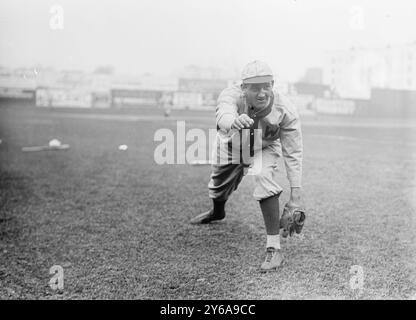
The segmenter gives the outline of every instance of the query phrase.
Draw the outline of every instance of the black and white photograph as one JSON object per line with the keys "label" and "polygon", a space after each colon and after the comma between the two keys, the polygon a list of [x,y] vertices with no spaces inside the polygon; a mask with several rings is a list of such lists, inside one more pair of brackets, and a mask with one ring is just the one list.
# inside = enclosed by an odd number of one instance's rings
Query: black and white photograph
{"label": "black and white photograph", "polygon": [[[150,317],[254,316],[262,311],[255,301],[286,300],[416,300],[416,2],[411,0],[223,0],[1,0],[0,5],[0,300],[109,300],[162,301]],[[211,302],[193,306],[194,300]]]}

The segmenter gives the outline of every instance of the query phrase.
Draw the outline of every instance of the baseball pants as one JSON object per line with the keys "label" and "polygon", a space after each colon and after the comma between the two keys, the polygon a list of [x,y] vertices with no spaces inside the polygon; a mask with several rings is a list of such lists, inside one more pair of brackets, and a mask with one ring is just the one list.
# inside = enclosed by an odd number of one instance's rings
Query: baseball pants
{"label": "baseball pants", "polygon": [[280,143],[275,143],[256,152],[250,164],[239,163],[217,164],[212,165],[212,170],[210,180],[208,185],[210,198],[220,200],[227,200],[232,193],[237,189],[243,178],[247,174],[251,174],[255,176],[255,186],[253,196],[257,201],[268,198],[275,195],[279,195],[283,190],[277,182],[277,163],[281,155]]}

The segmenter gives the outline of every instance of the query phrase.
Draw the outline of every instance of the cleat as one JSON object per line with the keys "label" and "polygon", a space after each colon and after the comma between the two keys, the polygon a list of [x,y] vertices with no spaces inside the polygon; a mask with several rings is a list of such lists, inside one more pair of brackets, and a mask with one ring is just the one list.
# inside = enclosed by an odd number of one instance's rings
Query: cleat
{"label": "cleat", "polygon": [[207,224],[213,222],[211,221],[216,221],[224,219],[225,215],[225,213],[221,214],[214,214],[214,212],[215,211],[212,210],[202,213],[195,217],[190,220],[190,223],[193,224]]}
{"label": "cleat", "polygon": [[266,257],[260,268],[262,273],[263,272],[276,271],[283,263],[284,259],[280,249],[276,249],[272,247],[270,247],[266,249]]}

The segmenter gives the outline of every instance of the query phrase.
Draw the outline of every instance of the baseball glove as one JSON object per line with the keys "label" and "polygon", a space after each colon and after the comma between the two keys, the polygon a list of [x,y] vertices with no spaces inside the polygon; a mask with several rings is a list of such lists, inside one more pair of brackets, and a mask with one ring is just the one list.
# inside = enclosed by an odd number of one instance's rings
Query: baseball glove
{"label": "baseball glove", "polygon": [[289,207],[287,203],[283,209],[283,213],[280,219],[280,227],[282,230],[281,234],[285,239],[288,235],[292,236],[294,232],[295,233],[300,234],[303,227],[306,216],[305,215],[305,210],[298,207]]}

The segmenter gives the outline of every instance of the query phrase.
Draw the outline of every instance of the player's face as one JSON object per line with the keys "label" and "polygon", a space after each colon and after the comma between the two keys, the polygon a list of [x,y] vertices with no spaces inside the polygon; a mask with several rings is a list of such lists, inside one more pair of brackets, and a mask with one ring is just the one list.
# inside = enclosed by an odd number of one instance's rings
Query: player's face
{"label": "player's face", "polygon": [[243,89],[245,92],[246,97],[248,104],[255,107],[256,108],[262,108],[266,107],[272,94],[273,82],[267,82],[269,83],[250,84],[244,85]]}

